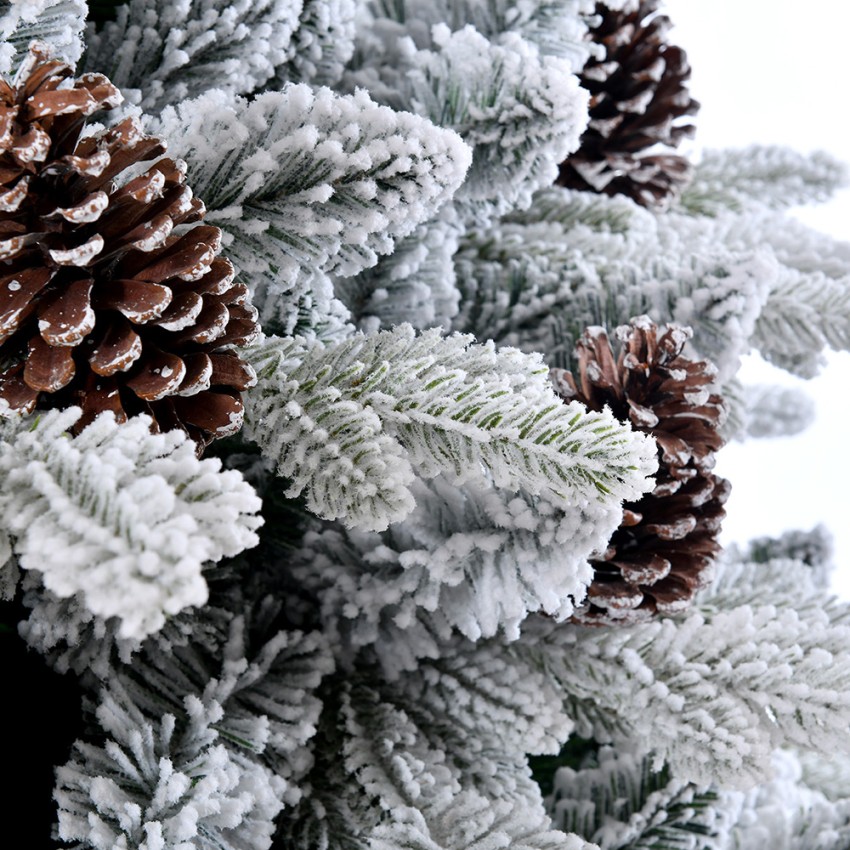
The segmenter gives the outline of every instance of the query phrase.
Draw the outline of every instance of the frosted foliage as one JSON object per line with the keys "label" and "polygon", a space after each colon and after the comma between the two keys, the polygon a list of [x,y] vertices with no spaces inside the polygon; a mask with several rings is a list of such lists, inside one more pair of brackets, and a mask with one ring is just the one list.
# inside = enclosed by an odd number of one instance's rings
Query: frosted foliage
{"label": "frosted foliage", "polygon": [[850,654],[847,650],[850,628],[845,611],[834,606],[805,605],[800,611],[768,604],[741,604],[704,614],[696,610],[684,619],[649,623],[605,635],[591,629],[560,633],[546,655],[567,693],[567,711],[577,719],[579,734],[618,740],[623,736],[650,741],[658,759],[667,761],[674,776],[684,781],[738,787],[754,784],[768,775],[770,753],[776,746],[789,745],[822,753],[847,752],[846,725],[850,716]]}
{"label": "frosted foliage", "polygon": [[552,365],[568,366],[576,339],[585,326],[597,324],[612,328],[625,316],[646,313],[659,323],[672,321],[693,326],[695,353],[714,361],[724,384],[737,372],[740,356],[754,346],[771,362],[807,378],[818,372],[824,347],[845,351],[850,345],[850,253],[844,245],[762,210],[742,215],[727,213],[711,219],[671,213],[656,218],[621,199],[607,199],[554,189],[537,194],[529,211],[513,214],[497,226],[466,236],[456,257],[457,284],[463,301],[453,327],[525,349],[546,351]]}
{"label": "frosted foliage", "polygon": [[76,742],[69,762],[57,770],[57,785],[54,795],[59,808],[58,835],[64,841],[81,841],[93,849],[186,850],[209,843],[223,850],[264,850],[270,845],[274,818],[283,806],[280,798],[286,783],[258,764],[235,759],[219,741],[214,727],[221,710],[206,710],[187,697],[188,722],[178,724],[173,714],[164,714],[156,725],[146,719],[117,684],[104,694],[96,716],[106,739],[103,745]]}
{"label": "frosted foliage", "polygon": [[841,242],[811,229],[789,217],[760,207],[738,213],[726,212],[714,218],[700,218],[671,214],[664,217],[664,221],[681,233],[683,239],[693,243],[716,244],[732,254],[768,256],[774,269],[767,279],[766,297],[756,317],[757,323],[748,331],[751,345],[759,350],[764,357],[777,365],[803,377],[811,377],[820,369],[823,347],[846,350],[850,344],[850,243]]}
{"label": "frosted foliage", "polygon": [[834,555],[834,539],[832,534],[824,524],[819,524],[807,531],[795,529],[784,532],[776,538],[762,537],[751,539],[747,547],[746,560],[762,563],[775,559],[789,559],[801,562],[810,568],[810,575],[816,587],[829,588],[828,574],[831,569]]}
{"label": "frosted foliage", "polygon": [[795,753],[800,763],[803,783],[810,788],[821,793],[829,799],[835,801],[850,801],[850,763],[845,759],[804,752]]}
{"label": "frosted foliage", "polygon": [[730,847],[769,847],[778,850],[843,850],[850,840],[850,799],[831,802],[821,792],[807,788],[802,779],[800,765],[796,757],[790,752],[776,752],[773,759],[774,776],[770,781],[745,795],[741,801],[741,812],[730,837]]}
{"label": "frosted foliage", "polygon": [[690,218],[668,214],[659,218],[614,199],[596,200],[590,208],[590,224],[582,219],[588,204],[578,193],[555,189],[537,194],[532,208],[490,229],[468,235],[456,257],[457,278],[463,305],[455,326],[501,343],[546,352],[551,365],[569,366],[574,345],[586,326],[599,325],[612,330],[627,316],[647,314],[657,323],[673,322],[694,328],[694,353],[713,360],[723,381],[738,369],[740,355],[745,353],[779,265],[768,249],[728,249],[710,226],[695,225]]}
{"label": "frosted foliage", "polygon": [[225,230],[228,255],[252,291],[262,319],[291,334],[295,326],[303,298],[309,293],[319,323],[332,308],[333,294],[328,275],[350,276],[376,263],[379,255],[392,252],[395,240],[403,238],[438,209],[456,190],[469,166],[470,152],[453,131],[438,128],[425,119],[375,104],[364,90],[348,96],[295,84],[248,101],[213,91],[196,100],[166,110],[152,128],[170,140],[170,153],[186,159],[194,191],[204,199],[208,209],[207,220]]}
{"label": "frosted foliage", "polygon": [[206,601],[207,589],[202,572],[205,563],[233,555],[257,543],[259,499],[237,471],[221,471],[219,460],[198,460],[194,444],[181,432],[150,434],[150,420],[143,415],[121,425],[105,413],[73,439],[65,433],[80,416],[79,408],[44,414],[27,430],[20,430],[12,441],[0,445],[0,510],[13,537],[21,568],[40,571],[46,588],[61,598],[80,593],[91,612],[101,618],[121,617],[120,636],[141,638],[161,628],[166,617]]}
{"label": "frosted foliage", "polygon": [[702,215],[718,215],[726,211],[744,212],[768,208],[780,210],[803,204],[827,201],[836,190],[848,183],[847,165],[824,151],[819,151],[806,155],[781,146],[753,145],[745,148],[705,151],[700,162],[696,166],[692,181],[683,190],[678,204],[690,213]]}
{"label": "frosted foliage", "polygon": [[[587,17],[593,13],[596,5],[592,0],[526,0],[522,2],[511,2],[507,0],[463,0],[459,2],[446,2],[419,3],[414,0],[374,0],[368,5],[373,17],[372,26],[378,29],[387,28],[383,18],[403,26],[405,33],[414,39],[420,48],[430,46],[431,28],[436,24],[445,23],[453,30],[458,30],[468,23],[489,39],[494,39],[506,32],[515,32],[536,45],[542,53],[563,56],[569,59],[574,70],[581,70],[593,50],[593,45],[586,37],[588,33]],[[616,2],[608,5],[624,5]]]}
{"label": "frosted foliage", "polygon": [[366,270],[355,276],[334,281],[336,295],[349,307],[353,319],[363,332],[372,332],[409,321],[418,329],[437,327],[449,330],[452,317],[457,314],[460,295],[456,287],[453,258],[458,246],[458,224],[438,218],[420,225],[412,234],[397,242],[393,253],[381,259],[375,267]]}
{"label": "frosted foliage", "polygon": [[[414,506],[409,487],[415,475],[400,443],[383,432],[383,424],[377,412],[359,402],[357,390],[347,399],[339,384],[348,371],[344,363],[320,365],[324,347],[316,347],[312,359],[299,339],[271,339],[248,354],[263,373],[254,392],[249,397],[244,432],[261,445],[266,456],[275,461],[279,474],[289,479],[287,496],[305,494],[308,509],[328,519],[342,518],[367,530],[385,528],[390,523],[408,514]],[[355,364],[350,380],[362,369],[362,364]],[[350,349],[345,342],[329,350]]]}
{"label": "frosted foliage", "polygon": [[650,758],[629,751],[603,747],[600,751],[597,763],[576,770],[566,767],[559,768],[554,778],[554,791],[547,803],[555,827],[585,836],[605,850],[650,848],[662,846],[671,850],[721,850],[727,846],[729,828],[738,813],[736,805],[718,800],[715,792],[671,778],[667,770],[653,771]]}
{"label": "frosted foliage", "polygon": [[515,33],[507,33],[495,44],[469,26],[452,33],[446,25],[437,25],[432,32],[434,49],[416,50],[413,40],[400,39],[386,55],[378,54],[371,64],[348,76],[348,85],[364,85],[378,99],[398,109],[409,109],[457,131],[473,149],[472,167],[455,200],[463,203],[469,214],[491,216],[529,205],[533,191],[555,182],[558,164],[577,147],[587,122],[587,92],[581,89],[567,59],[540,55],[536,47]]}
{"label": "frosted foliage", "polygon": [[773,288],[756,324],[753,342],[765,359],[801,377],[809,378],[817,374],[824,361],[822,350],[827,347],[837,350],[850,350],[850,274],[840,279],[831,278],[820,272],[804,274],[792,269],[785,269]]}
{"label": "frosted foliage", "polygon": [[290,40],[299,23],[303,0],[131,0],[117,8],[115,20],[103,24],[99,33],[90,25],[87,40],[86,69],[101,72],[148,112],[157,112],[170,103],[197,96],[212,86],[238,94],[248,94],[272,79],[280,66],[287,61]]}
{"label": "frosted foliage", "polygon": [[748,437],[763,437],[772,438],[795,435],[805,430],[815,420],[815,407],[813,399],[801,389],[767,384],[745,385],[746,412],[745,431],[737,436],[741,439]]}
{"label": "frosted foliage", "polygon": [[749,227],[736,216],[736,233],[752,242],[759,238],[770,245],[781,263],[802,273],[821,273],[831,278],[841,279],[850,276],[850,242],[839,240],[806,225],[793,218],[771,213],[768,218],[760,220],[758,216]]}
{"label": "frosted foliage", "polygon": [[117,618],[108,622],[95,616],[77,595],[65,598],[58,597],[43,587],[38,571],[30,571],[24,576],[25,604],[32,608],[29,617],[18,624],[19,633],[29,646],[47,657],[56,670],[62,673],[72,670],[79,676],[89,671],[103,681],[112,674],[113,653],[117,651],[124,661],[129,661],[133,651],[139,648],[141,641],[116,637],[120,622]]}
{"label": "frosted foliage", "polygon": [[250,623],[241,615],[232,618],[214,650],[192,643],[176,645],[165,651],[150,647],[134,664],[135,672],[144,671],[144,685],[127,682],[128,690],[137,691],[136,701],[149,717],[158,717],[166,706],[179,717],[187,711],[183,707],[184,695],[195,695],[211,711],[220,706],[216,728],[222,736],[222,743],[241,757],[253,757],[273,770],[274,774],[290,782],[283,799],[290,805],[301,797],[297,784],[313,763],[307,744],[316,733],[321,704],[315,693],[324,676],[333,671],[333,660],[322,635],[280,631],[260,639],[249,634]]}
{"label": "frosted foliage", "polygon": [[0,529],[0,600],[8,601],[14,598],[20,576],[20,572],[13,554],[11,541],[6,533]]}
{"label": "frosted foliage", "polygon": [[827,588],[829,565],[818,560],[812,563],[810,557],[823,550],[825,542],[817,540],[816,529],[810,533],[793,532],[774,540],[762,538],[754,540],[748,550],[742,554],[733,550],[725,552],[718,561],[715,579],[711,585],[701,590],[697,597],[697,604],[709,616],[719,609],[736,605],[766,602],[776,607],[792,607],[805,618],[813,612],[823,611],[834,625],[850,625],[850,606],[829,593]]}
{"label": "frosted foliage", "polygon": [[522,799],[540,805],[539,790],[528,774],[525,752],[557,753],[572,728],[562,709],[558,693],[541,670],[511,658],[497,645],[473,645],[463,640],[449,643],[441,659],[423,662],[420,674],[403,675],[397,682],[378,682],[368,667],[362,669],[368,680],[349,673],[345,683],[362,681],[352,692],[357,708],[357,728],[346,723],[353,740],[348,744],[328,742],[334,749],[321,757],[337,760],[340,749],[347,753],[346,770],[357,771],[361,785],[373,779],[376,786],[367,789],[372,796],[382,795],[386,807],[406,804],[396,782],[377,775],[390,772],[384,765],[391,760],[374,754],[388,738],[402,741],[411,771],[414,759],[425,765],[438,782],[437,789],[473,788],[492,799]]}
{"label": "frosted foliage", "polygon": [[558,686],[545,671],[497,641],[473,643],[457,638],[443,645],[440,659],[423,659],[418,670],[404,675],[384,689],[386,695],[418,719],[422,734],[447,753],[456,767],[469,774],[495,777],[495,765],[527,754],[557,753],[575,726],[565,712]]}
{"label": "frosted foliage", "polygon": [[340,80],[354,51],[355,21],[358,0],[304,0],[299,27],[295,32],[289,46],[289,63],[279,70],[277,77],[268,88],[278,88],[288,81],[302,81],[317,85],[333,85]]}
{"label": "frosted foliage", "polygon": [[447,850],[509,847],[518,850],[598,850],[596,846],[585,841],[581,837],[551,829],[549,819],[540,806],[532,807],[523,801],[500,800],[495,803],[473,790],[466,790],[448,801],[440,800],[420,809],[411,808],[395,813],[392,823],[377,827],[370,835],[369,850]]}
{"label": "frosted foliage", "polygon": [[607,411],[592,414],[576,403],[565,405],[553,392],[541,357],[475,343],[470,335],[441,336],[435,328],[417,336],[408,324],[369,336],[359,334],[334,347],[299,348],[298,342],[270,338],[247,353],[258,372],[258,385],[250,391],[246,429],[290,481],[290,495],[306,492],[309,509],[328,519],[341,518],[349,525],[377,532],[410,513],[414,505],[410,489],[413,471],[428,478],[443,473],[455,484],[492,479],[495,487],[543,496],[557,506],[574,506],[598,499],[609,505],[638,496],[652,485],[646,478],[656,469],[655,442],[621,424]]}
{"label": "frosted foliage", "polygon": [[349,531],[334,526],[307,534],[295,570],[300,582],[319,594],[328,632],[344,636],[344,645],[355,647],[373,644],[386,666],[405,663],[400,642],[414,658],[432,655],[435,649],[431,635],[440,624],[449,625],[471,640],[492,637],[500,630],[510,639],[518,639],[521,623],[529,613],[538,610],[559,618],[568,617],[583,597],[594,573],[586,560],[591,552],[604,548],[621,519],[620,509],[595,502],[564,510],[543,499],[473,487],[455,488],[439,477],[428,483],[416,481],[412,488],[417,506],[409,517],[380,534]]}
{"label": "frosted foliage", "polygon": [[[367,686],[345,684],[340,714],[345,736],[339,746],[348,780],[338,793],[327,796],[333,808],[313,812],[313,819],[318,821],[312,832],[325,832],[320,846],[386,848],[449,848],[506,847],[584,850],[585,844],[575,837],[570,838],[551,830],[537,791],[530,783],[521,797],[493,799],[459,781],[443,750],[427,745],[411,714],[383,700],[379,694]],[[340,797],[349,794],[345,837],[328,835],[331,817],[343,815]],[[361,793],[375,802],[369,809],[350,798],[352,784],[360,787]]]}
{"label": "frosted foliage", "polygon": [[52,57],[66,62],[72,67],[76,66],[84,47],[81,36],[85,27],[87,8],[85,0],[7,0],[0,5],[0,74],[11,75],[20,67],[31,42],[38,41],[49,46]]}

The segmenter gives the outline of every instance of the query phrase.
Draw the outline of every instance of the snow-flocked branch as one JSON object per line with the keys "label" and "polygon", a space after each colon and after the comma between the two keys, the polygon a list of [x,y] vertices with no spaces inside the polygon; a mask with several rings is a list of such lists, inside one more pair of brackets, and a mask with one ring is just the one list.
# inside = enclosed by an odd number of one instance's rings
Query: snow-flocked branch
{"label": "snow-flocked branch", "polygon": [[[292,333],[299,321],[309,328],[332,309],[333,291],[328,275],[350,276],[376,263],[379,255],[392,252],[395,241],[404,237],[449,199],[463,180],[470,161],[470,151],[453,131],[436,127],[426,119],[378,105],[362,89],[351,96],[294,84],[248,101],[215,91],[166,111],[151,128],[170,139],[170,153],[186,160],[193,186],[208,207],[207,220],[225,230],[228,254],[247,283],[263,319],[284,333]],[[318,315],[304,323],[305,305]]]}
{"label": "snow-flocked branch", "polygon": [[31,43],[36,41],[49,46],[52,57],[67,62],[71,67],[75,66],[84,50],[83,35],[87,11],[86,3],[82,0],[17,0],[17,2],[5,2],[0,13],[0,73],[7,75],[14,74],[24,61]]}
{"label": "snow-flocked branch", "polygon": [[61,598],[81,594],[86,607],[101,618],[121,617],[120,635],[141,638],[161,628],[166,618],[186,607],[203,605],[207,598],[204,565],[256,545],[260,500],[236,470],[222,471],[220,460],[196,458],[195,444],[181,432],[150,434],[150,418],[141,416],[119,425],[110,414],[102,415],[73,438],[67,432],[81,415],[77,407],[5,425],[16,432],[0,444],[0,508],[5,529],[15,538],[14,549],[21,567],[41,573],[45,587]]}
{"label": "snow-flocked branch", "polygon": [[364,530],[381,530],[410,513],[413,503],[410,487],[414,472],[426,478],[444,474],[455,483],[491,480],[496,487],[544,496],[556,506],[573,506],[597,499],[609,502],[636,498],[651,485],[646,478],[657,468],[653,441],[621,424],[608,411],[589,413],[580,403],[565,404],[554,395],[541,357],[475,343],[470,335],[443,337],[437,329],[417,335],[408,324],[369,336],[359,334],[333,347],[309,346],[297,340],[270,338],[247,351],[259,375],[248,401],[247,431],[290,481],[290,494],[306,492],[309,508],[327,519],[339,518]]}

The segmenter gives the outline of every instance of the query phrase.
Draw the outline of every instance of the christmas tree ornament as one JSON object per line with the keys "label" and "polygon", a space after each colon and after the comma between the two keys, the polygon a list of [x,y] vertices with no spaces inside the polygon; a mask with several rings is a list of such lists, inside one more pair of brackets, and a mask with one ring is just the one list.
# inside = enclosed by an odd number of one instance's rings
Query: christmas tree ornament
{"label": "christmas tree ornament", "polygon": [[569,188],[608,194],[625,194],[644,206],[664,206],[690,178],[691,166],[684,157],[670,152],[685,137],[693,134],[694,126],[681,119],[697,113],[700,104],[689,96],[686,84],[691,72],[685,51],[666,40],[671,23],[667,16],[658,14],[660,0],[641,0],[618,11],[600,3],[595,9],[600,22],[588,33],[591,40],[603,48],[603,55],[589,59],[580,75],[582,86],[591,93],[588,128],[582,136],[580,149],[561,163],[558,183]]}
{"label": "christmas tree ornament", "polygon": [[256,310],[249,304],[247,287],[234,281],[233,265],[219,254],[221,235],[219,228],[198,224],[206,210],[185,182],[184,164],[164,157],[165,143],[143,133],[137,119],[129,117],[105,129],[89,122],[93,113],[118,107],[123,96],[102,74],[88,73],[75,79],[69,65],[49,58],[44,48],[33,46],[13,82],[0,80],[0,303],[0,399],[14,411],[81,406],[78,431],[104,411],[112,411],[120,422],[144,412],[160,430],[183,429],[202,448],[214,439],[237,432],[243,417],[242,391],[254,383],[253,371],[234,350],[257,336]]}
{"label": "christmas tree ornament", "polygon": [[637,501],[624,503],[623,519],[604,552],[591,561],[595,573],[583,607],[572,620],[588,624],[630,624],[658,614],[672,614],[687,608],[697,591],[710,583],[714,556],[721,550],[717,538],[729,489],[729,482],[713,474],[714,454],[725,443],[717,430],[725,411],[720,397],[711,390],[715,374],[711,363],[689,359],[682,352],[691,332],[672,324],[662,331],[644,315],[615,330],[621,348],[616,356],[603,328],[589,328],[577,345],[578,374],[554,368],[550,376],[564,400],[581,402],[594,411],[608,406],[617,418],[654,437],[658,445],[659,469],[654,490]]}

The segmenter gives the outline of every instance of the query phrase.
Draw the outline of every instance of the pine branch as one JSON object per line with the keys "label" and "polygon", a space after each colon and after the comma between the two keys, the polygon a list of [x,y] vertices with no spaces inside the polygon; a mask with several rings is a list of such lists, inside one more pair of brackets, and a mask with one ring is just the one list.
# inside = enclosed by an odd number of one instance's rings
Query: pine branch
{"label": "pine branch", "polygon": [[[535,44],[543,55],[554,55],[569,58],[574,69],[581,69],[596,46],[588,39],[587,16],[592,15],[596,5],[595,0],[541,0],[519,5],[506,0],[491,0],[485,4],[472,0],[434,0],[426,5],[411,0],[374,0],[368,5],[372,18],[370,30],[382,31],[390,23],[403,27],[405,32],[421,43],[434,25],[448,22],[453,29],[459,29],[465,24],[469,24],[488,39],[498,42],[505,33],[515,33]],[[622,0],[605,4],[612,6],[624,4]]]}
{"label": "pine branch", "polygon": [[752,145],[744,148],[706,151],[697,165],[693,178],[680,197],[678,205],[690,214],[716,216],[728,211],[741,212],[769,209],[781,210],[804,204],[825,202],[850,179],[846,165],[823,150],[805,156],[783,146]]}
{"label": "pine branch", "polygon": [[260,629],[253,635],[252,620],[273,602],[267,598],[257,612],[247,608],[219,625],[213,634],[181,642],[148,644],[130,667],[112,674],[132,696],[135,704],[152,721],[167,710],[179,719],[187,716],[186,698],[197,698],[206,706],[219,706],[214,726],[224,745],[237,756],[262,764],[288,783],[283,799],[291,806],[302,796],[298,784],[312,765],[311,742],[316,732],[322,702],[315,695],[323,679],[335,669],[325,638],[319,633],[305,634],[293,631]]}
{"label": "pine branch", "polygon": [[684,619],[653,622],[605,634],[595,630],[551,630],[536,653],[539,662],[546,665],[564,689],[567,711],[576,721],[578,734],[604,740],[651,740],[657,759],[666,760],[676,778],[701,784],[716,782],[727,787],[751,786],[767,775],[771,750],[778,746],[795,746],[824,753],[847,750],[848,744],[843,731],[850,716],[850,652],[850,627],[845,606],[806,604],[797,609],[764,604],[728,604],[708,613],[694,611]]}
{"label": "pine branch", "polygon": [[84,49],[82,35],[85,28],[87,10],[85,0],[27,0],[27,2],[6,2],[0,17],[0,73],[10,76],[16,73],[26,58],[30,42],[37,41],[50,48],[52,57],[67,62],[71,67],[75,67]]}
{"label": "pine branch", "polygon": [[480,790],[502,787],[501,794],[508,796],[517,789],[510,777],[497,777],[493,766],[501,762],[525,764],[526,754],[556,754],[573,730],[573,723],[564,711],[558,683],[554,682],[543,668],[499,641],[473,643],[456,638],[443,645],[439,659],[422,659],[418,670],[407,673],[382,688],[382,697],[403,709],[408,716],[415,719],[423,736],[430,740],[433,747],[445,752],[453,765],[467,781],[477,780]]}
{"label": "pine branch", "polygon": [[473,344],[471,336],[442,337],[436,329],[417,336],[408,324],[370,336],[357,335],[333,348],[306,347],[296,341],[271,338],[253,348],[248,355],[258,372],[258,383],[249,397],[248,433],[292,482],[289,493],[306,492],[310,509],[329,519],[340,518],[365,530],[381,530],[407,515],[413,507],[409,489],[413,468],[425,478],[445,473],[454,483],[485,480],[484,468],[496,487],[543,495],[555,505],[566,507],[596,499],[608,503],[635,498],[647,487],[646,476],[655,470],[655,450],[651,440],[628,430],[607,411],[589,414],[580,404],[563,404],[552,392],[546,368],[539,358],[508,349]]}
{"label": "pine branch", "polygon": [[547,804],[555,826],[563,830],[578,833],[606,850],[638,850],[643,848],[661,850],[720,850],[728,845],[730,827],[735,815],[714,790],[699,787],[674,779],[666,768],[654,772],[651,758],[620,749],[604,748],[599,752],[599,761],[576,769],[563,767],[556,773],[554,793]]}
{"label": "pine branch", "polygon": [[288,50],[289,60],[286,65],[278,69],[277,76],[266,88],[282,88],[286,82],[306,82],[316,86],[332,86],[339,82],[354,51],[355,19],[359,4],[354,0],[304,0],[299,26],[294,33]]}
{"label": "pine branch", "polygon": [[[756,384],[742,386],[741,410],[738,415],[742,421],[734,436],[743,441],[748,438],[771,438],[794,435],[802,432],[812,424],[815,418],[815,404],[813,399],[802,390],[796,388],[769,384]],[[728,395],[724,390],[724,401]],[[730,430],[727,426],[726,433]]]}
{"label": "pine branch", "polygon": [[301,85],[287,85],[283,91],[266,93],[249,102],[217,91],[165,111],[154,129],[170,140],[171,153],[186,159],[194,188],[208,206],[207,220],[220,226],[229,237],[228,253],[249,286],[264,321],[288,333],[294,331],[305,296],[309,296],[314,315],[308,326],[321,321],[333,308],[334,296],[328,275],[350,276],[376,263],[379,255],[392,252],[394,243],[433,215],[460,185],[469,163],[469,151],[453,132],[441,129],[421,118],[376,105],[364,90],[347,97]]}
{"label": "pine branch", "polygon": [[249,94],[273,79],[281,66],[288,62],[290,41],[300,22],[301,3],[293,3],[288,0],[188,0],[179,4],[161,0],[131,0],[117,9],[115,20],[106,22],[98,32],[91,25],[87,34],[86,69],[103,72],[132,100],[152,114],[169,104],[200,95],[214,85],[223,90],[237,94]]}
{"label": "pine branch", "polygon": [[454,629],[473,641],[502,631],[508,639],[518,639],[522,622],[531,612],[540,610],[561,620],[571,615],[593,576],[587,559],[592,552],[603,549],[621,520],[621,512],[595,501],[568,509],[554,507],[547,499],[467,486],[458,489],[439,477],[428,483],[414,482],[415,511],[383,533],[366,533],[331,525],[309,533],[294,558],[293,572],[301,585],[310,589],[320,601],[325,632],[341,645],[353,651],[371,644],[388,676],[416,668],[418,659],[439,654],[438,642]]}
{"label": "pine branch", "polygon": [[[339,719],[334,725],[337,731],[318,753],[319,783],[315,789],[318,800],[327,800],[328,805],[308,807],[309,799],[300,808],[300,825],[286,824],[288,840],[307,834],[321,837],[322,847],[413,848],[476,848],[484,846],[578,850],[586,844],[550,829],[537,789],[525,780],[517,783],[515,795],[496,799],[464,784],[443,750],[427,741],[413,714],[358,675],[339,683]],[[502,762],[500,779],[507,780],[508,766]],[[342,836],[336,832],[343,823],[347,831]]]}
{"label": "pine branch", "polygon": [[823,361],[823,348],[828,347],[837,351],[850,350],[850,274],[840,279],[833,279],[821,273],[803,274],[788,268],[772,289],[756,323],[753,344],[765,359],[801,377],[809,378],[817,374]]}
{"label": "pine branch", "polygon": [[393,253],[380,259],[375,266],[349,278],[339,278],[334,281],[334,291],[351,312],[351,318],[360,330],[367,333],[389,328],[408,321],[418,329],[438,327],[450,330],[452,318],[458,313],[460,294],[456,286],[453,258],[458,246],[458,236],[460,229],[452,204],[443,207],[439,216],[418,226],[414,232],[397,242]]}
{"label": "pine branch", "polygon": [[573,347],[586,326],[599,325],[611,331],[626,317],[647,314],[657,323],[673,322],[693,327],[693,344],[701,358],[712,360],[718,368],[720,381],[728,379],[738,368],[740,355],[747,351],[757,320],[780,267],[769,246],[727,245],[713,223],[670,214],[658,218],[618,199],[598,199],[591,207],[591,221],[585,224],[582,217],[586,205],[577,193],[555,189],[536,194],[532,208],[492,228],[467,236],[455,258],[458,282],[464,305],[454,326],[495,342],[546,352],[550,365],[570,367]]}
{"label": "pine branch", "polygon": [[465,791],[446,802],[432,803],[422,812],[409,810],[396,813],[392,823],[377,827],[370,836],[370,850],[477,850],[484,847],[510,847],[516,850],[597,850],[596,845],[587,842],[577,835],[564,833],[550,828],[549,819],[542,810],[531,807],[526,802],[498,801],[494,803],[473,791]]}
{"label": "pine branch", "polygon": [[285,782],[257,764],[235,758],[219,742],[215,728],[217,704],[201,707],[196,699],[186,698],[187,723],[178,724],[173,714],[165,714],[154,723],[145,717],[119,683],[111,683],[97,709],[95,717],[105,739],[103,744],[76,742],[69,763],[58,768],[55,798],[59,807],[58,837],[65,842],[79,841],[99,850],[115,847],[180,847],[207,840],[222,850],[266,850],[273,834],[273,820],[281,808]]}
{"label": "pine branch", "polygon": [[397,109],[406,109],[427,117],[436,124],[456,130],[473,150],[473,161],[467,180],[455,197],[461,211],[471,221],[488,218],[530,205],[532,192],[554,183],[558,163],[577,147],[587,120],[587,94],[578,84],[569,59],[540,54],[536,46],[516,32],[507,32],[492,42],[470,25],[454,32],[443,22],[431,28],[432,49],[415,50],[413,39],[397,39],[397,28],[388,28],[386,42],[367,43],[361,50],[367,58],[359,69],[346,75],[346,85],[367,87],[377,99]]}
{"label": "pine branch", "polygon": [[15,550],[22,568],[41,572],[45,587],[62,598],[81,593],[86,606],[100,618],[121,617],[120,636],[141,638],[161,628],[167,617],[188,606],[204,604],[208,591],[203,576],[203,565],[257,544],[259,499],[236,471],[221,471],[219,460],[197,460],[194,444],[181,432],[150,434],[148,417],[141,416],[121,425],[105,414],[72,439],[65,433],[81,415],[78,408],[59,413],[48,412],[34,421],[20,419],[16,436],[0,445],[0,508],[6,529],[15,537]]}
{"label": "pine branch", "polygon": [[738,806],[739,813],[737,821],[730,833],[729,846],[750,847],[824,848],[824,850],[842,850],[850,838],[850,800],[846,794],[841,798],[830,799],[818,790],[808,787],[799,760],[793,752],[778,751],[773,754],[771,780],[743,796],[727,792],[722,795]]}

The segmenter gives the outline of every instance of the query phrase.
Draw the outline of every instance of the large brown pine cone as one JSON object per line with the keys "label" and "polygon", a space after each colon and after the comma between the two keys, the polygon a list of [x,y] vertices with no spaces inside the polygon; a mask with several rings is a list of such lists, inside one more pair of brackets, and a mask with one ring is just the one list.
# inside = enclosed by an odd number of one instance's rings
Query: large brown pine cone
{"label": "large brown pine cone", "polygon": [[690,97],[686,87],[691,72],[685,51],[666,42],[670,19],[656,13],[661,0],[641,0],[633,11],[616,11],[598,3],[596,10],[602,21],[590,33],[590,39],[604,47],[605,55],[603,59],[590,59],[580,74],[581,84],[591,93],[589,125],[581,140],[580,148],[561,165],[558,183],[569,188],[608,194],[625,194],[644,206],[662,206],[689,180],[692,168],[686,159],[667,150],[677,147],[683,137],[693,134],[694,126],[680,119],[697,113],[700,104]]}
{"label": "large brown pine cone", "polygon": [[[159,430],[184,429],[201,447],[240,428],[243,414],[241,392],[256,379],[250,366],[241,359],[234,348],[251,340],[259,330],[246,286],[234,282],[233,265],[219,253],[221,232],[212,226],[174,227],[199,222],[205,209],[185,184],[185,165],[162,157],[166,147],[161,140],[145,135],[132,117],[108,129],[85,127],[90,114],[117,106],[122,99],[117,89],[100,74],[86,74],[75,80],[68,65],[50,60],[35,46],[13,84],[0,79],[0,260],[0,399],[18,411],[79,405],[84,410],[79,429],[103,411],[113,411],[119,420],[141,413],[150,414]],[[156,159],[148,168],[139,164]]]}
{"label": "large brown pine cone", "polygon": [[717,430],[724,412],[721,398],[710,390],[716,372],[710,363],[688,359],[681,352],[690,334],[689,329],[670,325],[663,333],[644,315],[615,331],[622,345],[616,358],[603,328],[589,328],[577,345],[578,375],[554,368],[551,375],[557,391],[566,400],[578,400],[594,411],[608,405],[615,416],[657,439],[659,467],[654,490],[637,502],[625,504],[622,524],[612,537],[606,552],[591,562],[595,572],[586,600],[572,620],[587,624],[631,624],[659,613],[672,614],[687,607],[697,591],[711,581],[713,560],[720,548],[717,541],[730,483],[712,474],[714,455],[724,442]]}

